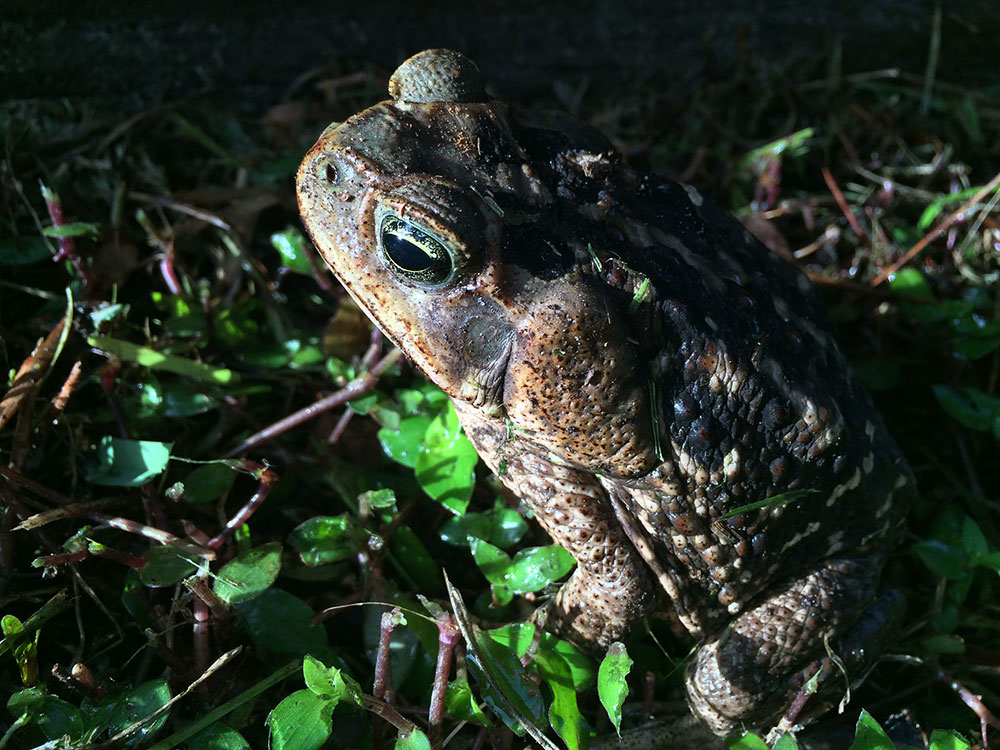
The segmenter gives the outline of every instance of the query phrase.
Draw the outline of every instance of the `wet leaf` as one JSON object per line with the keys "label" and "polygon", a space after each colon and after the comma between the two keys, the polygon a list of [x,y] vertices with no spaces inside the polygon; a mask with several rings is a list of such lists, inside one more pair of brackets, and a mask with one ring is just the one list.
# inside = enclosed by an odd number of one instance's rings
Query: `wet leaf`
{"label": "wet leaf", "polygon": [[633,663],[626,650],[624,644],[616,642],[609,647],[607,653],[601,663],[598,673],[598,692],[599,698],[620,737],[621,709],[629,693],[627,678],[631,670]]}
{"label": "wet leaf", "polygon": [[242,603],[256,598],[272,585],[276,579],[281,567],[281,544],[276,542],[263,545],[241,554],[222,567],[213,582],[213,591],[224,601],[231,604]]}
{"label": "wet leaf", "polygon": [[449,402],[448,406],[430,423],[425,434],[423,443],[416,458],[415,471],[418,482],[426,493],[457,515],[462,515],[468,506],[475,480],[474,469],[479,459],[474,447],[463,433],[453,406]]}
{"label": "wet leaf", "polygon": [[173,444],[153,441],[132,440],[107,436],[103,436],[101,440],[93,463],[87,465],[85,469],[86,478],[91,483],[108,486],[141,486],[164,471],[167,466]]}
{"label": "wet leaf", "polygon": [[360,543],[359,534],[352,519],[346,513],[336,516],[317,516],[301,523],[289,534],[288,543],[298,552],[303,564],[312,567],[335,562],[349,558],[358,551]]}

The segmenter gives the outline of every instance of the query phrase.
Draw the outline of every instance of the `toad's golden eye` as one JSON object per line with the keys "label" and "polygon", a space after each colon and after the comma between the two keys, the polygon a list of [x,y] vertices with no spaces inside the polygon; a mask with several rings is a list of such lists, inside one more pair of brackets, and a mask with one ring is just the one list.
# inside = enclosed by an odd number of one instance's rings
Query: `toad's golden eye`
{"label": "toad's golden eye", "polygon": [[407,279],[420,284],[435,285],[442,283],[451,276],[454,266],[451,255],[442,242],[410,222],[391,214],[383,216],[379,229],[379,238],[382,251],[392,270]]}

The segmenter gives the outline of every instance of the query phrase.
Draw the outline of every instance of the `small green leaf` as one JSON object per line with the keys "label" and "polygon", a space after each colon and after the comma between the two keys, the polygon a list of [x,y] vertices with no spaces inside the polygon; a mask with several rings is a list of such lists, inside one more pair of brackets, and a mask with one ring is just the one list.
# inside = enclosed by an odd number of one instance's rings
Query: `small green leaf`
{"label": "small green leaf", "polygon": [[[113,734],[117,734],[150,715],[169,701],[170,693],[166,679],[157,679],[142,684],[129,690],[117,691],[105,697],[94,706],[87,722],[90,727]],[[151,722],[143,726],[130,744],[149,737],[160,729],[169,717],[165,711]]]}
{"label": "small green leaf", "polygon": [[274,542],[266,544],[241,554],[225,565],[219,572],[213,584],[213,592],[227,603],[234,604],[249,601],[259,596],[275,582],[281,566],[281,543]]}
{"label": "small green leaf", "polygon": [[255,647],[276,656],[304,656],[310,653],[319,653],[327,648],[328,642],[326,631],[322,624],[314,625],[312,620],[315,613],[306,603],[297,597],[280,589],[270,588],[254,600],[236,605],[236,609],[244,617]]}
{"label": "small green leaf", "polygon": [[80,740],[86,732],[86,725],[83,713],[78,707],[45,692],[39,686],[15,692],[8,701],[6,706],[11,715],[16,718],[25,713],[29,714],[31,719],[46,740],[56,740],[64,736],[69,736],[71,740]]}
{"label": "small green leaf", "polygon": [[378,432],[378,438],[386,455],[393,460],[412,469],[416,467],[417,460],[424,437],[433,418],[425,415],[418,415],[402,418],[398,430],[393,430],[383,427]]}
{"label": "small green leaf", "polygon": [[973,518],[966,516],[963,521],[962,530],[962,545],[965,552],[970,558],[975,558],[989,553],[989,545],[985,536],[979,526]]}
{"label": "small green leaf", "polygon": [[362,690],[357,681],[337,668],[333,667],[328,667],[311,655],[306,655],[303,664],[303,675],[307,688],[317,695],[329,697],[335,704],[343,700],[359,706],[362,705]]}
{"label": "small green leaf", "polygon": [[250,746],[244,738],[237,732],[221,722],[216,722],[192,738],[188,741],[187,750],[250,750]]}
{"label": "small green leaf", "polygon": [[30,265],[53,257],[46,242],[36,235],[26,235],[24,236],[10,236],[0,238],[0,265],[17,266]]}
{"label": "small green leaf", "polygon": [[419,536],[408,526],[399,526],[391,537],[390,544],[393,565],[399,572],[415,582],[418,590],[433,591],[440,589],[441,568],[420,540]]}
{"label": "small green leaf", "polygon": [[964,641],[955,635],[945,634],[926,637],[920,641],[922,647],[929,652],[937,654],[941,654],[956,655],[965,653],[966,649]]}
{"label": "small green leaf", "polygon": [[867,712],[867,711],[861,710],[856,727],[856,735],[854,743],[850,746],[849,750],[894,750],[894,744],[876,720]]}
{"label": "small green leaf", "polygon": [[307,689],[296,691],[285,698],[267,715],[266,724],[270,731],[270,747],[274,750],[316,750],[324,745],[332,732],[332,716],[336,703],[328,697],[318,695]]}
{"label": "small green leaf", "polygon": [[[935,221],[940,213],[950,205],[959,204],[977,194],[985,185],[970,187],[956,192],[943,195],[934,200],[924,211],[918,222],[918,227],[922,232],[929,228]],[[1000,186],[994,186],[986,195],[999,191]]]}
{"label": "small green leaf", "polygon": [[85,475],[91,483],[108,486],[141,486],[160,474],[166,469],[173,443],[135,440],[105,436],[101,438],[96,455],[96,462],[85,466]]}
{"label": "small green leaf", "polygon": [[511,601],[513,595],[537,591],[569,573],[575,563],[571,555],[562,547],[555,545],[522,549],[512,558],[497,547],[479,539],[470,538],[469,543],[473,556],[484,575],[493,586],[497,602],[502,605]]}
{"label": "small green leaf", "polygon": [[223,463],[211,463],[195,468],[183,481],[183,499],[187,502],[194,504],[210,503],[218,500],[229,491],[238,473],[230,465]]}
{"label": "small green leaf", "polygon": [[288,536],[288,543],[297,551],[304,565],[312,567],[335,562],[349,558],[358,551],[361,543],[358,532],[352,519],[346,513],[336,516],[319,516],[308,519],[295,528]]}
{"label": "small green leaf", "polygon": [[374,490],[367,491],[358,496],[359,506],[366,505],[370,508],[377,509],[394,509],[397,501],[395,491],[389,488]]}
{"label": "small green leaf", "polygon": [[299,229],[289,228],[282,232],[272,234],[270,238],[271,244],[280,255],[285,266],[297,273],[308,275],[313,274],[313,266],[308,257],[305,238]]}
{"label": "small green leaf", "polygon": [[517,734],[522,736],[525,730],[507,711],[508,705],[537,726],[542,726],[546,723],[545,708],[539,689],[513,650],[492,639],[488,632],[480,634],[476,641],[477,653],[467,655],[470,669],[480,685],[483,699],[495,714]]}
{"label": "small green leaf", "polygon": [[948,414],[962,425],[971,429],[981,431],[992,430],[995,437],[1000,437],[1000,399],[989,396],[975,388],[965,388],[959,389],[943,385],[933,385],[932,390],[939,403]]}
{"label": "small green leaf", "polygon": [[453,681],[448,683],[445,698],[445,708],[447,713],[458,719],[475,723],[487,727],[491,727],[492,723],[489,719],[480,709],[470,686],[466,675],[462,674]]}
{"label": "small green leaf", "polygon": [[471,496],[475,480],[474,469],[478,461],[478,456],[472,444],[463,433],[453,406],[451,402],[429,425],[416,460],[415,471],[418,482],[427,494],[457,515],[464,514]]}
{"label": "small green leaf", "polygon": [[996,572],[1000,573],[1000,551],[979,556],[973,561],[976,565],[984,567]]}
{"label": "small green leaf", "polygon": [[795,739],[791,734],[783,733],[773,747],[773,750],[798,750],[798,745]]}
{"label": "small green leaf", "polygon": [[467,513],[463,516],[450,518],[443,524],[439,533],[442,541],[455,546],[469,547],[469,537],[483,540],[502,549],[512,546],[521,540],[527,530],[527,522],[512,508],[508,508],[500,501],[493,510],[481,513]]}
{"label": "small green leaf", "polygon": [[98,236],[100,232],[99,224],[87,222],[73,222],[58,226],[50,226],[44,227],[42,231],[45,236],[57,238],[68,237],[79,237],[86,236],[94,238]]}
{"label": "small green leaf", "polygon": [[216,367],[173,355],[161,353],[151,348],[137,345],[131,342],[109,337],[99,337],[91,336],[86,340],[90,346],[127,361],[132,361],[146,367],[168,371],[220,385],[231,385],[239,382],[239,376],[230,370]]}
{"label": "small green leaf", "polygon": [[932,731],[930,742],[930,750],[969,750],[972,744],[956,731],[952,730],[943,730],[940,729]]}
{"label": "small green leaf", "polygon": [[731,750],[770,750],[764,740],[755,734],[749,732],[744,734],[740,737],[734,740],[728,740],[727,743]]}
{"label": "small green leaf", "polygon": [[145,556],[145,565],[139,572],[139,578],[144,585],[153,588],[171,586],[196,573],[200,568],[198,559],[170,545],[159,545],[150,549]]}
{"label": "small green leaf", "polygon": [[427,736],[417,728],[415,727],[408,732],[401,732],[398,736],[393,750],[431,750],[431,745]]}
{"label": "small green leaf", "polygon": [[959,580],[967,575],[966,564],[966,557],[963,550],[934,539],[920,541],[914,545],[914,550],[927,567],[941,577],[953,580]]}
{"label": "small green leaf", "polygon": [[893,292],[928,300],[934,300],[934,295],[932,289],[924,276],[918,270],[911,268],[904,268],[897,271],[890,280],[890,288]]}
{"label": "small green leaf", "polygon": [[606,655],[602,661],[598,673],[598,696],[616,730],[620,737],[621,710],[629,691],[627,679],[632,667],[633,662],[622,643],[616,642],[609,647]]}

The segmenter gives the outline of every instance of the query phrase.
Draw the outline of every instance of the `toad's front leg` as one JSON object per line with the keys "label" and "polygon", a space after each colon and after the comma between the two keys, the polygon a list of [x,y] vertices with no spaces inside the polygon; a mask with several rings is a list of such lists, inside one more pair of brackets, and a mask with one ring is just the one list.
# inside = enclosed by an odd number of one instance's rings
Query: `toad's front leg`
{"label": "toad's front leg", "polygon": [[588,650],[605,647],[624,636],[633,624],[655,609],[660,599],[657,583],[620,524],[606,493],[593,474],[560,464],[542,455],[522,438],[508,436],[504,422],[484,418],[475,409],[456,403],[459,416],[468,435],[485,461],[507,486],[530,507],[539,523],[556,543],[567,549],[579,565],[551,602],[539,612],[549,630]]}

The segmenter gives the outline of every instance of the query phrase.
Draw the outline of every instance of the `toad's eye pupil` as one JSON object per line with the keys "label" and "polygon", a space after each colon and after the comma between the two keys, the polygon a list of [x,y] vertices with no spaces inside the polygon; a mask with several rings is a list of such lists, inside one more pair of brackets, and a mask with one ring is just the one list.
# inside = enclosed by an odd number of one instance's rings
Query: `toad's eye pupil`
{"label": "toad's eye pupil", "polygon": [[395,216],[387,216],[381,222],[380,235],[382,250],[395,271],[411,281],[427,284],[436,284],[445,280],[452,271],[451,257],[441,242],[411,223]]}
{"label": "toad's eye pupil", "polygon": [[385,232],[383,236],[383,244],[386,253],[393,262],[402,270],[417,273],[423,272],[430,268],[434,265],[434,259],[408,237],[397,233]]}

